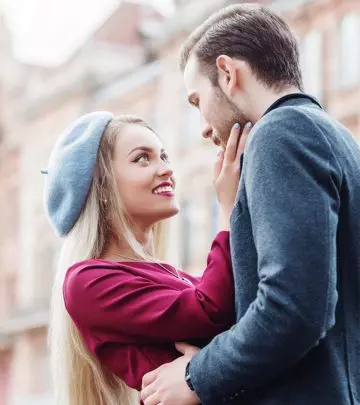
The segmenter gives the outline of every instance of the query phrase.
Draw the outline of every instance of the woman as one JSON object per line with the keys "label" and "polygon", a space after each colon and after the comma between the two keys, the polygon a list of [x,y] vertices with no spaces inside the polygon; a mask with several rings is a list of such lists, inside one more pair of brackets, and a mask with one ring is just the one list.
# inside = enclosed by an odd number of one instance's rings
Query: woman
{"label": "woman", "polygon": [[[44,205],[51,223],[58,234],[64,238],[52,295],[52,316],[50,324],[50,343],[56,400],[59,405],[121,405],[135,403],[132,389],[140,390],[142,376],[147,372],[178,357],[174,342],[195,339],[207,340],[234,324],[233,290],[228,231],[220,232],[215,239],[208,257],[207,268],[201,278],[192,277],[157,259],[157,252],[161,221],[174,215],[179,211],[174,192],[175,182],[168,158],[158,137],[141,119],[127,116],[115,117],[106,112],[96,112],[81,117],[65,131],[56,144],[50,157],[45,188]],[[219,155],[214,172],[214,181],[222,210],[228,222],[235,197],[239,178],[240,155],[243,151],[248,129],[239,143],[240,132],[238,124],[231,132],[226,152]]]}

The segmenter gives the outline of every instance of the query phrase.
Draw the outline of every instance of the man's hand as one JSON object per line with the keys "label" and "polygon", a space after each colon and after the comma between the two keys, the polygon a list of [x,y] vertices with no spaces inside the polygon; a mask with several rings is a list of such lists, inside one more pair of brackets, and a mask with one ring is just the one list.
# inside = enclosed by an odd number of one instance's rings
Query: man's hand
{"label": "man's hand", "polygon": [[198,350],[199,352],[199,348],[183,343],[176,343],[176,349],[184,355],[170,363],[163,365],[156,369],[144,375],[142,385],[141,398],[145,405],[195,405],[200,404],[200,400],[196,394],[196,393],[190,390],[185,380],[185,369],[187,364]]}

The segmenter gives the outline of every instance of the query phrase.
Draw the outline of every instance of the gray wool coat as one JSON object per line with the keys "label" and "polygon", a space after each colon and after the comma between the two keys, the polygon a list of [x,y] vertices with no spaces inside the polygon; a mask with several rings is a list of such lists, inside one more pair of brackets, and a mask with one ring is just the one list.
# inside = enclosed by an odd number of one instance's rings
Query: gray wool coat
{"label": "gray wool coat", "polygon": [[237,323],[229,330],[217,336],[190,361],[191,380],[203,405],[217,405],[224,403],[247,405],[360,405],[360,147],[346,128],[326,113],[312,97],[300,93],[282,98],[272,105],[253,129],[244,155],[242,173],[235,206],[231,219],[231,246],[234,274]]}

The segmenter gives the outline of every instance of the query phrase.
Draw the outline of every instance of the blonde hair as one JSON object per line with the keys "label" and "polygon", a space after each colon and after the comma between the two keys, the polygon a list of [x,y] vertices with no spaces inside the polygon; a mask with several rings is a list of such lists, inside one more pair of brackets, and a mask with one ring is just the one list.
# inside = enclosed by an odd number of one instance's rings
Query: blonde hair
{"label": "blonde hair", "polygon": [[[120,238],[130,246],[136,256],[145,260],[155,261],[154,256],[150,252],[146,252],[134,236],[118,195],[112,160],[115,144],[122,127],[128,124],[136,124],[148,127],[140,118],[129,116],[121,116],[112,120],[107,127],[101,141],[93,181],[86,204],[77,222],[65,238],[58,261],[57,270],[52,292],[51,315],[49,333],[50,353],[54,385],[55,401],[56,405],[130,405],[138,403],[136,391],[131,389],[118,377],[104,367],[88,349],[84,343],[77,329],[66,310],[63,297],[63,284],[66,271],[70,265],[81,260],[101,257],[110,236]],[[161,222],[154,226],[153,233],[153,241],[155,257],[163,247],[163,227]],[[121,230],[121,235],[115,235],[115,229]]]}

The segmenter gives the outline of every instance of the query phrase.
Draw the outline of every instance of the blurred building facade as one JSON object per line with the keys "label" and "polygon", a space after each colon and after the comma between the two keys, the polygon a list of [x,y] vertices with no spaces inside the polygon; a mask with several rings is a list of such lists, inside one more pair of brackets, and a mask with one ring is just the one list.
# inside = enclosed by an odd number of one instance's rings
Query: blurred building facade
{"label": "blurred building facade", "polygon": [[[81,114],[98,109],[108,109],[116,114],[131,113],[143,117],[154,127],[163,140],[172,159],[177,177],[181,214],[169,222],[168,260],[192,272],[199,272],[204,264],[211,241],[219,226],[219,210],[211,184],[212,164],[215,154],[214,147],[200,138],[201,123],[198,112],[187,104],[182,78],[178,68],[178,54],[180,46],[187,33],[213,11],[232,2],[220,0],[182,0],[176,2],[178,8],[172,17],[166,18],[153,8],[128,1],[123,2],[111,17],[98,28],[76,54],[63,66],[52,70],[20,65],[11,57],[10,37],[2,20],[0,24],[0,54],[1,60],[0,93],[0,329],[0,405],[14,405],[51,404],[51,383],[46,342],[50,292],[60,242],[54,235],[44,215],[42,205],[42,190],[43,180],[39,170],[46,165],[53,143],[64,127]],[[297,34],[300,43],[305,84],[308,91],[318,97],[328,111],[343,122],[360,141],[360,3],[355,0],[277,0],[266,2],[283,15]]]}

